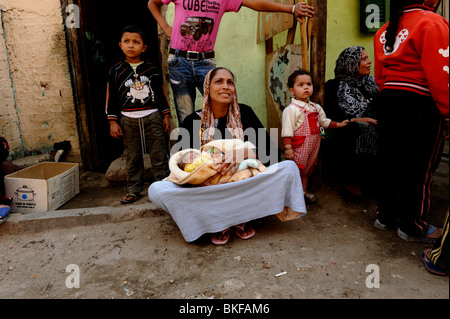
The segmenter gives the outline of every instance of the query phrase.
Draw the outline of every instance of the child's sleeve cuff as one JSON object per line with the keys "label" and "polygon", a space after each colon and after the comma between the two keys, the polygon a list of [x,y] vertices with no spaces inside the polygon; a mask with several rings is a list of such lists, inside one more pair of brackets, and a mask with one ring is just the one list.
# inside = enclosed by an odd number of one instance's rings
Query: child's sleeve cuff
{"label": "child's sleeve cuff", "polygon": [[286,145],[292,145],[292,137],[283,137],[283,144]]}
{"label": "child's sleeve cuff", "polygon": [[338,123],[334,121],[330,121],[330,123],[328,127],[329,128],[337,128],[337,125]]}

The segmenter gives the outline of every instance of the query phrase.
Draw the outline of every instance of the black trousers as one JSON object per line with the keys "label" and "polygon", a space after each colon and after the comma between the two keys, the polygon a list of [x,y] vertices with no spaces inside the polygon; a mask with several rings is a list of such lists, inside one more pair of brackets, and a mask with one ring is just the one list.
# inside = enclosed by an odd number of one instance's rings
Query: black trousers
{"label": "black trousers", "polygon": [[404,232],[411,236],[423,236],[429,228],[426,217],[430,207],[432,175],[438,166],[443,149],[444,135],[444,124],[443,119],[433,99],[429,97],[407,91],[397,90],[382,90],[378,117],[379,139],[379,158],[377,168],[378,176],[377,189],[378,218],[381,223],[392,227],[397,226]]}

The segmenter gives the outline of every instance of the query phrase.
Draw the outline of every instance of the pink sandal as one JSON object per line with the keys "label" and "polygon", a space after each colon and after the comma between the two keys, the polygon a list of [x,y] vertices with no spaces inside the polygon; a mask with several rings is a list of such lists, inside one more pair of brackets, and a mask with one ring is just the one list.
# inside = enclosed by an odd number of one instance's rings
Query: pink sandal
{"label": "pink sandal", "polygon": [[226,244],[229,240],[231,235],[230,230],[230,228],[228,228],[224,230],[223,231],[216,233],[211,236],[211,242],[217,245],[222,245]]}
{"label": "pink sandal", "polygon": [[[249,239],[255,235],[256,233],[256,232],[251,226],[247,226],[247,229],[245,229],[246,225],[246,223],[244,223],[240,225],[236,225],[235,234],[242,239]],[[243,233],[247,233],[247,235],[243,235]]]}

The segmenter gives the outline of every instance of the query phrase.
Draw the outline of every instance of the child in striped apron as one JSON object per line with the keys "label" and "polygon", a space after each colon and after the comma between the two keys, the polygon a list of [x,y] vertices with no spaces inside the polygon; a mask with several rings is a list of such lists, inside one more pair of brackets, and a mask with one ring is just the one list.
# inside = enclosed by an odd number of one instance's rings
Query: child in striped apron
{"label": "child in striped apron", "polygon": [[309,98],[313,93],[313,87],[311,74],[307,71],[300,69],[293,72],[288,79],[288,86],[290,93],[293,97],[289,106],[283,110],[282,121],[282,135],[285,152],[285,158],[288,160],[293,160],[299,168],[304,192],[305,200],[310,203],[314,203],[318,200],[315,195],[307,190],[309,177],[317,164],[317,161],[321,138],[320,131],[321,127],[326,128],[339,128],[347,125],[348,119],[339,123],[327,118],[321,106],[310,101]]}

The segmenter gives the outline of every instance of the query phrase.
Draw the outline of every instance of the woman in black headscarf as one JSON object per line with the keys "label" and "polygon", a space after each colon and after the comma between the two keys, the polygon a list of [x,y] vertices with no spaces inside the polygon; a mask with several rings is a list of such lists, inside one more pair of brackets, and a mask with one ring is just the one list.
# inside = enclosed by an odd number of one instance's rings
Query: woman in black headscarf
{"label": "woman in black headscarf", "polygon": [[370,189],[372,182],[371,174],[374,170],[375,158],[378,153],[375,108],[379,93],[374,77],[370,75],[371,62],[364,48],[360,46],[354,46],[343,50],[336,62],[335,73],[335,79],[326,82],[324,108],[328,116],[338,121],[347,119],[351,122],[344,128],[339,130],[328,129],[329,138],[324,141],[324,170],[325,176],[329,176],[333,182],[343,186],[346,191],[353,195],[362,196],[362,189]]}

